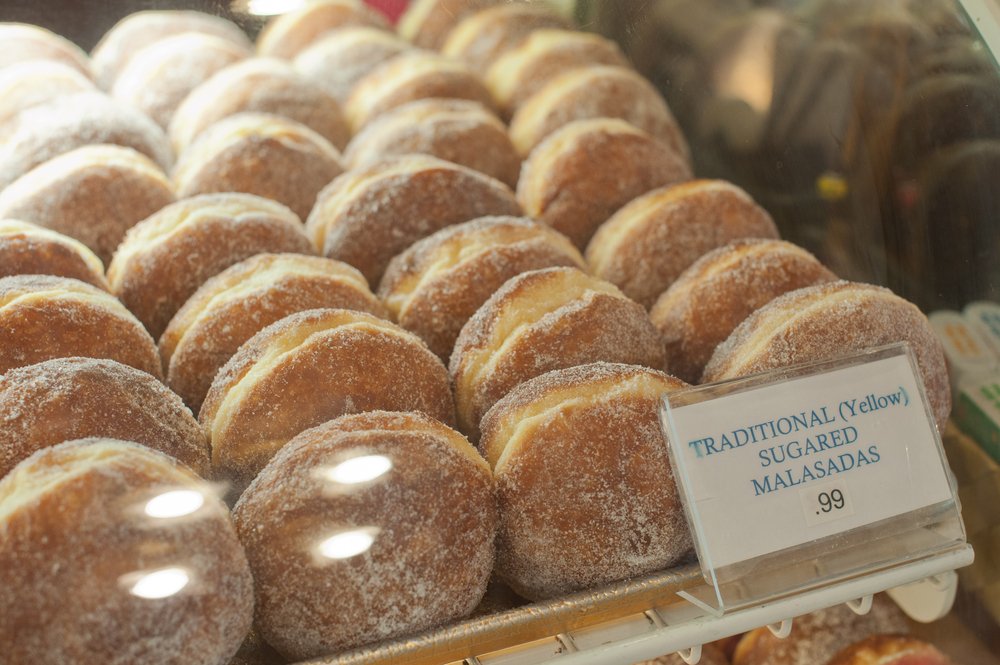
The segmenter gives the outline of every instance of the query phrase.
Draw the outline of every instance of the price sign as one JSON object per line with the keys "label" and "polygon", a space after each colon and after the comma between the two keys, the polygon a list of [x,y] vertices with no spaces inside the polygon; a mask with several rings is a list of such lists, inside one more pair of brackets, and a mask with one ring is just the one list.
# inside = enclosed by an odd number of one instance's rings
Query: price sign
{"label": "price sign", "polygon": [[701,386],[666,396],[661,414],[679,486],[703,565],[715,570],[827,538],[951,500],[953,494],[936,430],[927,406],[922,382],[907,346],[901,345],[791,373],[787,372],[715,386]]}

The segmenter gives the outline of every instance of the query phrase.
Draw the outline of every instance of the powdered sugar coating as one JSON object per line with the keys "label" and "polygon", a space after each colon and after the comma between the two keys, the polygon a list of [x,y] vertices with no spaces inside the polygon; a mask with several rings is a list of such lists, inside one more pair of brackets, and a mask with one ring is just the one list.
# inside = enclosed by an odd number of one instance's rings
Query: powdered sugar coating
{"label": "powdered sugar coating", "polygon": [[874,635],[845,648],[826,664],[829,665],[954,665],[950,659],[929,643],[914,637],[895,635]]}
{"label": "powdered sugar coating", "polygon": [[[692,547],[660,429],[657,410],[660,395],[686,386],[683,382],[651,369],[605,362],[549,372],[516,387],[487,413],[482,422],[482,448],[504,450],[494,468],[501,517],[498,535],[497,573],[520,594],[533,599],[550,597],[669,567]],[[541,414],[532,410],[545,401]],[[559,396],[555,405],[545,400]]]}
{"label": "powdered sugar coating", "polygon": [[951,395],[943,349],[926,318],[915,305],[878,286],[841,281],[796,290],[779,297],[759,309],[738,326],[725,342],[717,347],[705,369],[701,382],[706,383],[758,373],[766,370],[828,359],[896,342],[908,342],[915,356],[935,420],[940,431],[944,430],[951,407]]}
{"label": "powdered sugar coating", "polygon": [[146,372],[159,379],[162,373],[154,342],[138,320],[117,300],[105,291],[71,278],[40,275],[19,275],[0,278],[0,374],[12,369],[55,358],[84,357],[112,359]]}
{"label": "powdered sugar coating", "polygon": [[836,276],[808,252],[789,243],[764,239],[748,239],[735,241],[704,256],[684,272],[658,300],[650,312],[651,319],[663,335],[667,353],[667,365],[674,375],[690,383],[697,383],[716,346],[726,340],[735,328],[754,311],[781,294],[811,285],[835,280]]}
{"label": "powdered sugar coating", "polygon": [[[248,564],[225,506],[189,469],[164,455],[135,444],[105,439],[87,439],[63,444],[37,452],[0,481],[0,637],[7,663],[114,665],[186,663],[226,665],[251,625],[253,611],[253,583]],[[186,517],[163,519],[147,516],[143,508],[153,497],[176,490],[201,492],[205,500],[201,508]],[[142,583],[152,573],[169,568],[184,574],[186,583],[175,594],[160,598],[141,597]]]}
{"label": "powdered sugar coating", "polygon": [[66,152],[34,168],[0,192],[0,217],[23,219],[77,239],[97,254],[103,262],[107,263],[130,227],[175,201],[173,186],[160,169],[145,156],[129,148],[111,145],[89,145]]}
{"label": "powdered sugar coating", "polygon": [[165,170],[172,164],[173,157],[169,142],[161,129],[141,112],[118,104],[104,94],[89,92],[59,96],[49,102],[29,108],[18,115],[4,144],[0,148],[0,188],[4,187],[43,162],[81,146],[96,144],[114,144],[132,148],[149,157]]}
{"label": "powdered sugar coating", "polygon": [[410,45],[393,34],[384,30],[370,27],[347,27],[329,33],[296,56],[294,63],[296,69],[314,83],[325,90],[341,103],[346,103],[354,86],[381,64],[410,49]]}
{"label": "powdered sugar coating", "polygon": [[497,5],[502,0],[414,0],[408,4],[407,9],[400,19],[398,29],[401,36],[418,47],[436,50],[440,50],[450,32],[461,20],[481,9]]}
{"label": "powdered sugar coating", "polygon": [[39,26],[21,23],[0,23],[0,41],[5,47],[0,53],[0,69],[25,62],[39,60],[48,60],[62,63],[72,67],[88,77],[91,76],[89,61],[85,53],[77,46],[68,40]]}
{"label": "powdered sugar coating", "polygon": [[[314,657],[433,627],[470,614],[485,592],[493,562],[493,544],[497,519],[492,479],[481,459],[477,463],[452,440],[459,434],[418,414],[366,414],[365,421],[342,427],[340,419],[303,432],[285,446],[259,475],[234,507],[234,518],[257,582],[257,623],[265,639],[291,660]],[[339,464],[363,455],[381,455],[392,463],[389,471],[370,482],[342,485],[325,475]],[[364,529],[375,538],[367,550],[347,558],[324,558],[321,547],[327,538],[351,529]]]}
{"label": "powdered sugar coating", "polygon": [[300,9],[279,15],[271,19],[258,36],[257,48],[260,55],[278,58],[291,59],[325,35],[338,29],[354,26],[367,26],[384,29],[388,29],[389,25],[382,14],[358,0],[312,0]]}
{"label": "powdered sugar coating", "polygon": [[76,68],[59,62],[48,60],[32,60],[8,66],[0,71],[0,138],[9,130],[7,125],[13,122],[21,111],[48,101],[62,95],[96,90],[93,82]]}
{"label": "powdered sugar coating", "polygon": [[46,274],[77,279],[106,290],[108,286],[104,278],[103,263],[87,247],[71,238],[29,223],[16,220],[0,219],[0,277],[22,274]]}
{"label": "powdered sugar coating", "polygon": [[210,470],[210,455],[207,439],[191,412],[176,395],[147,373],[111,360],[84,358],[59,358],[8,371],[0,379],[0,478],[35,451],[69,440],[96,436],[137,442],[177,459],[202,476]]}
{"label": "powdered sugar coating", "polygon": [[725,181],[695,180],[648,192],[625,206],[598,229],[587,248],[587,261],[594,274],[619,286],[627,295],[648,307],[695,261],[708,252],[738,239],[752,237],[778,239],[778,230],[770,216],[743,190]]}
{"label": "powdered sugar coating", "polygon": [[465,61],[476,71],[483,72],[504,53],[518,46],[535,30],[548,28],[559,29],[571,27],[568,22],[545,7],[523,3],[506,3],[484,9],[463,19],[449,34],[441,49],[442,54]]}

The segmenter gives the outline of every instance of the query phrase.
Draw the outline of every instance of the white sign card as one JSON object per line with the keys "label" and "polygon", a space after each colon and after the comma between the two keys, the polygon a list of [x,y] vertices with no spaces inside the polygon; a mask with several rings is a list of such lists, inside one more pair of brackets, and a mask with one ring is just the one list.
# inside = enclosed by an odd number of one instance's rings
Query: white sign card
{"label": "white sign card", "polygon": [[723,386],[699,387],[665,396],[661,414],[678,482],[705,570],[715,570],[829,537],[952,499],[953,494],[915,363],[906,345],[896,345],[883,353],[865,354],[865,361],[821,366],[821,373],[807,373],[718,394]]}

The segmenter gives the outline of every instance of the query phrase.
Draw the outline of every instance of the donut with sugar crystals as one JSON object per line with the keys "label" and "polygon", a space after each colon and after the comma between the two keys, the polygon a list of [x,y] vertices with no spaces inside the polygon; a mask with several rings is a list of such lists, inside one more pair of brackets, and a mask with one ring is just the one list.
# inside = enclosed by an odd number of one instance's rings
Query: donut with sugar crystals
{"label": "donut with sugar crystals", "polygon": [[519,385],[498,402],[483,417],[480,449],[494,469],[500,514],[497,555],[497,574],[521,595],[531,599],[552,597],[665,568],[679,560],[692,545],[659,424],[658,405],[662,394],[687,386],[681,381],[649,368],[607,363],[596,363],[549,372]]}
{"label": "donut with sugar crystals", "polygon": [[667,364],[672,374],[690,383],[697,383],[716,346],[726,340],[735,328],[754,311],[784,293],[816,284],[836,280],[836,276],[804,249],[783,241],[763,239],[737,240],[705,255],[683,273],[657,301],[650,312],[651,319],[663,335],[667,354]]}
{"label": "donut with sugar crystals", "polygon": [[778,230],[768,213],[755,203],[747,193],[733,184],[716,180],[696,180],[650,191],[622,208],[597,230],[585,253],[591,272],[615,284],[628,295],[648,308],[685,270],[706,253],[742,238],[778,238]]}
{"label": "donut with sugar crystals", "polygon": [[446,228],[412,245],[391,262],[381,282],[379,293],[395,320],[403,327],[419,335],[438,356],[447,361],[463,325],[489,297],[510,278],[527,271],[558,266],[585,268],[578,251],[568,239],[546,225],[526,218],[510,217],[486,217]]}
{"label": "donut with sugar crystals", "polygon": [[299,122],[322,136],[339,150],[346,146],[350,137],[350,131],[341,113],[338,101],[324,90],[301,75],[287,63],[275,59],[251,58],[223,69],[193,90],[179,106],[170,123],[169,134],[175,148],[180,153],[212,124],[237,113],[245,112],[268,113]]}
{"label": "donut with sugar crystals", "polygon": [[41,274],[73,278],[86,282],[107,291],[103,264],[97,256],[83,244],[69,237],[39,226],[18,220],[0,219],[0,278],[14,275]]}
{"label": "donut with sugar crystals", "polygon": [[664,366],[664,350],[660,336],[642,307],[627,298],[611,284],[589,276],[576,268],[551,268],[527,272],[510,279],[483,304],[461,330],[450,359],[450,370],[455,392],[456,411],[460,428],[474,441],[479,441],[479,421],[490,407],[517,385],[548,371],[601,361],[640,365],[660,369]]}
{"label": "donut with sugar crystals", "polygon": [[516,187],[521,162],[502,121],[480,103],[464,100],[434,98],[414,101],[386,112],[371,122],[355,136],[345,153],[345,159],[352,168],[358,168],[387,157],[416,153],[429,155],[473,169],[497,179],[511,187]]}
{"label": "donut with sugar crystals", "polygon": [[411,45],[390,32],[372,27],[359,26],[339,29],[328,34],[297,55],[294,61],[295,68],[312,82],[328,92],[340,103],[346,103],[354,86],[381,64],[411,49]]}
{"label": "donut with sugar crystals", "polygon": [[346,416],[302,432],[282,448],[241,497],[232,514],[255,576],[258,604],[255,622],[266,640],[292,661],[315,657],[427,629],[467,616],[484,595],[494,559],[493,548],[497,519],[492,477],[487,465],[463,436],[423,414],[376,412]]}
{"label": "donut with sugar crystals", "polygon": [[136,444],[108,439],[83,439],[41,450],[22,462],[0,482],[0,627],[5,659],[12,663],[99,665],[195,663],[225,664],[238,648],[252,622],[254,600],[252,575],[227,509],[206,484],[183,465],[162,454]]}
{"label": "donut with sugar crystals", "polygon": [[318,309],[294,314],[266,327],[245,343],[216,375],[198,417],[210,437],[216,474],[232,481],[237,491],[247,485],[285,443],[302,431],[342,415],[372,410],[419,411],[447,424],[454,423],[454,410],[447,372],[440,360],[413,334],[371,314],[338,309]]}
{"label": "donut with sugar crystals", "polygon": [[410,51],[401,54],[387,61],[372,71],[355,85],[345,106],[345,112],[355,134],[380,114],[412,101],[430,98],[465,99],[481,103],[492,110],[494,105],[491,95],[477,75],[461,62],[423,51]]}
{"label": "donut with sugar crystals", "polygon": [[77,69],[65,64],[48,60],[31,60],[0,69],[0,138],[7,132],[19,113],[27,109],[62,95],[96,90],[94,83]]}
{"label": "donut with sugar crystals", "polygon": [[951,407],[951,395],[943,348],[924,314],[913,304],[879,286],[843,281],[838,281],[795,290],[775,299],[755,312],[736,328],[726,341],[718,346],[704,370],[702,382],[709,383],[803,363],[822,361],[897,342],[908,342],[915,356],[933,416],[940,431],[944,430]]}
{"label": "donut with sugar crystals", "polygon": [[214,36],[231,42],[236,46],[246,51],[252,50],[252,44],[246,34],[235,24],[223,18],[202,12],[182,10],[150,10],[130,13],[113,26],[101,39],[92,51],[92,68],[100,88],[110,90],[119,74],[136,53],[162,39],[184,33],[200,33]]}
{"label": "donut with sugar crystals", "polygon": [[522,155],[527,155],[547,137],[570,122],[603,117],[621,119],[643,130],[669,147],[689,163],[690,153],[685,139],[672,113],[661,95],[652,84],[632,69],[619,66],[593,66],[569,70],[555,77],[519,107],[510,124],[511,139]]}
{"label": "donut with sugar crystals", "polygon": [[826,665],[954,665],[950,659],[929,643],[913,637],[898,635],[874,635],[846,648],[829,661]]}
{"label": "donut with sugar crystals", "polygon": [[433,50],[440,50],[452,29],[463,19],[479,10],[499,4],[503,0],[412,0],[399,20],[398,27],[399,34],[405,39],[418,47]]}
{"label": "donut with sugar crystals", "polygon": [[527,215],[549,224],[569,237],[581,249],[585,248],[593,233],[620,208],[651,189],[692,178],[690,168],[681,155],[645,132],[619,119],[602,118],[569,123],[554,133],[533,151],[522,167],[517,189],[517,198]]}
{"label": "donut with sugar crystals", "polygon": [[0,54],[0,70],[24,62],[43,60],[58,62],[72,67],[89,78],[92,76],[88,57],[78,46],[66,39],[42,27],[23,23],[0,23],[0,41],[5,47]]}
{"label": "donut with sugar crystals", "polygon": [[389,158],[348,172],[336,179],[321,192],[306,224],[307,231],[321,254],[347,263],[359,269],[373,286],[377,285],[391,259],[415,242],[445,227],[489,215],[521,215],[521,210],[511,190],[501,182],[468,168],[425,155],[405,155]]}
{"label": "donut with sugar crystals", "polygon": [[485,72],[500,56],[521,44],[533,31],[541,29],[567,29],[571,27],[567,21],[543,6],[513,2],[483,9],[466,17],[451,30],[441,49],[443,55],[464,61],[476,71]]}
{"label": "donut with sugar crystals", "polygon": [[16,368],[56,358],[81,357],[112,359],[148,373],[159,379],[163,376],[154,341],[142,325],[118,300],[107,292],[75,279],[44,275],[19,275],[0,278],[0,374]]}
{"label": "donut with sugar crystals", "polygon": [[324,36],[338,29],[355,26],[366,26],[388,30],[388,24],[383,15],[358,0],[312,0],[300,9],[282,14],[273,18],[263,28],[258,38],[257,45],[258,53],[263,56],[291,59]]}
{"label": "donut with sugar crystals", "polygon": [[385,318],[385,309],[369,289],[364,277],[355,269],[343,263],[323,258],[298,254],[260,254],[236,264],[205,282],[175,315],[159,340],[159,348],[169,385],[196,413],[219,369],[234,355],[241,345],[266,326],[296,312],[320,308],[358,309]]}
{"label": "donut with sugar crystals", "polygon": [[257,195],[287,205],[301,220],[307,216],[315,203],[317,194],[343,171],[339,151],[324,138],[303,124],[276,115],[253,113],[240,113],[224,119],[205,130],[181,155],[173,173],[179,196],[187,197],[210,193],[239,192]]}
{"label": "donut with sugar crystals", "polygon": [[5,425],[0,431],[0,478],[6,474],[18,463],[36,451],[70,440],[96,436],[137,442],[177,459],[203,477],[210,471],[210,453],[207,439],[191,412],[176,395],[149,374],[111,360],[87,358],[59,358],[11,370],[0,376],[0,419]]}
{"label": "donut with sugar crystals", "polygon": [[614,41],[593,33],[554,29],[540,29],[532,32],[517,48],[510,50],[497,59],[487,71],[485,81],[499,106],[508,117],[536,92],[542,89],[550,80],[570,70],[595,65],[611,65],[629,68],[629,61]]}
{"label": "donut with sugar crystals", "polygon": [[173,161],[173,155],[168,140],[160,127],[138,110],[118,104],[106,95],[95,91],[59,96],[45,103],[29,108],[18,115],[0,148],[0,188],[4,187],[43,162],[82,146],[98,144],[114,144],[134,149],[150,158],[164,170],[169,169]]}
{"label": "donut with sugar crystals", "polygon": [[167,128],[175,111],[191,91],[218,71],[250,56],[251,52],[244,46],[213,35],[191,31],[164,38],[141,50],[131,58],[115,80],[111,93],[116,100],[143,112],[163,128]]}
{"label": "donut with sugar crystals", "polygon": [[293,212],[276,202],[248,194],[226,193],[199,196],[181,200],[163,209],[130,229],[107,269],[107,277],[111,290],[143,323],[154,337],[158,338],[176,312],[205,281],[232,265],[257,254],[271,252],[314,253],[299,220]]}
{"label": "donut with sugar crystals", "polygon": [[137,223],[175,201],[174,187],[160,168],[144,155],[130,148],[113,145],[89,145],[67,152],[39,165],[16,180],[0,193],[0,217],[22,219],[77,239],[98,255],[103,262],[108,262],[128,230]]}

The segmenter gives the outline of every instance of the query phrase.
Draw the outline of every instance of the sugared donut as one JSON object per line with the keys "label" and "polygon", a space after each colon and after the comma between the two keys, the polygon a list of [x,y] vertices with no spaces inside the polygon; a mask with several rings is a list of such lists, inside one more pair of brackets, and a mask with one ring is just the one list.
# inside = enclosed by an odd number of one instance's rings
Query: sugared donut
{"label": "sugared donut", "polygon": [[141,112],[116,103],[104,94],[92,92],[59,96],[46,103],[29,108],[18,115],[12,126],[6,142],[0,145],[0,188],[4,187],[43,162],[82,146],[97,144],[112,144],[132,148],[149,157],[163,169],[169,169],[173,161],[173,154],[166,136],[158,126]]}
{"label": "sugared donut", "polygon": [[521,273],[542,268],[561,266],[584,268],[582,257],[570,241],[550,227],[527,218],[509,217],[486,217],[446,228],[414,244],[391,262],[381,282],[379,293],[394,318],[403,327],[419,335],[438,356],[447,361],[464,323],[509,279]]}
{"label": "sugared donut", "polygon": [[200,194],[228,192],[243,192],[271,199],[287,206],[301,219],[305,219],[314,205],[318,193],[344,170],[337,149],[324,138],[303,124],[274,115],[253,113],[240,113],[224,119],[203,131],[196,141],[181,154],[173,173],[179,197],[188,197]]}
{"label": "sugared donut", "polygon": [[672,473],[657,414],[661,396],[687,384],[655,370],[628,365],[597,363],[549,372],[516,387],[488,411],[483,419],[480,448],[494,469],[500,515],[497,550],[497,574],[517,592],[530,599],[547,598],[666,568],[687,552],[692,543]]}
{"label": "sugared donut", "polygon": [[43,275],[20,275],[0,278],[0,375],[12,369],[56,358],[82,357],[111,359],[149,373],[158,378],[162,376],[159,358],[154,342],[138,320],[115,298],[105,291],[75,279]]}
{"label": "sugared donut", "polygon": [[425,155],[406,155],[387,159],[346,173],[335,180],[321,192],[307,222],[307,231],[321,254],[353,265],[362,272],[372,285],[377,285],[390,260],[413,243],[447,226],[490,215],[519,215],[521,211],[510,189],[500,182],[468,168]]}
{"label": "sugared donut", "polygon": [[225,505],[190,470],[165,455],[136,444],[106,439],[83,439],[42,450],[22,462],[0,482],[0,638],[7,663],[102,665],[121,663],[165,665],[176,663],[225,663],[235,653],[252,623],[254,599],[251,571]]}
{"label": "sugared donut", "polygon": [[234,265],[204,283],[175,315],[159,340],[159,347],[169,386],[194,410],[198,410],[217,372],[236,352],[240,346],[263,328],[293,313],[318,308],[334,308],[364,311],[385,317],[385,309],[369,289],[364,277],[355,269],[338,261],[299,254],[261,254]]}
{"label": "sugared donut", "polygon": [[0,217],[23,219],[77,239],[98,255],[104,263],[108,261],[126,233],[135,224],[175,201],[173,185],[157,165],[140,153],[130,148],[112,145],[92,145],[82,147],[58,156],[36,167],[16,180],[0,193]]}
{"label": "sugared donut", "polygon": [[629,66],[629,61],[615,42],[597,34],[557,29],[540,29],[533,32],[516,48],[508,51],[495,61],[485,75],[485,81],[499,107],[509,116],[528,99],[555,77],[572,69],[597,65]]}
{"label": "sugared donut", "polygon": [[258,603],[256,619],[263,636],[286,657],[295,660],[315,657],[431,628],[468,615],[484,595],[492,567],[497,518],[492,479],[487,465],[463,436],[423,414],[377,412],[343,417],[300,433],[277,454],[237,502],[233,515],[255,577]]}
{"label": "sugared donut", "polygon": [[440,360],[415,335],[371,314],[346,310],[319,309],[294,314],[267,327],[246,342],[216,375],[198,417],[210,436],[216,473],[231,480],[238,489],[246,486],[286,442],[302,431],[342,415],[372,410],[419,411],[448,424],[454,423],[454,410],[447,372]]}
{"label": "sugared donut", "polygon": [[535,149],[523,165],[517,188],[517,198],[525,213],[552,226],[569,237],[582,250],[598,227],[629,201],[657,187],[690,179],[690,168],[681,155],[645,132],[619,119],[578,120],[561,128]]}
{"label": "sugared donut", "polygon": [[40,274],[74,278],[107,290],[103,264],[97,256],[83,244],[71,238],[42,227],[18,220],[0,219],[0,278],[15,275]]}
{"label": "sugared donut", "polygon": [[882,633],[908,633],[908,625],[902,613],[890,600],[880,595],[874,597],[871,612],[859,616],[845,605],[840,605],[795,618],[790,635],[785,638],[776,638],[765,626],[748,632],[739,643],[733,656],[733,665],[814,665],[827,662],[843,648],[869,636]]}
{"label": "sugared donut", "polygon": [[412,153],[430,155],[468,167],[497,179],[511,187],[516,187],[521,160],[508,135],[506,125],[489,110],[478,103],[466,100],[436,98],[414,101],[386,112],[374,120],[355,136],[345,153],[345,159],[352,168],[358,168],[387,157]]}
{"label": "sugared donut", "polygon": [[170,124],[169,133],[175,148],[180,153],[202,132],[212,124],[237,113],[246,112],[268,113],[299,122],[321,135],[338,149],[344,148],[350,138],[350,132],[336,99],[300,75],[288,64],[275,59],[252,58],[223,69],[193,90],[179,106]]}
{"label": "sugared donut", "polygon": [[716,346],[726,340],[735,328],[754,311],[784,293],[812,285],[835,280],[836,276],[804,249],[783,241],[763,239],[738,240],[705,255],[683,273],[657,301],[650,312],[651,319],[663,335],[667,354],[667,364],[672,374],[690,383],[697,383]]}
{"label": "sugared donut", "polygon": [[844,649],[826,664],[829,665],[954,665],[950,659],[929,643],[913,637],[898,635],[874,635]]}
{"label": "sugared donut", "polygon": [[35,25],[20,23],[0,23],[0,41],[4,46],[0,56],[0,69],[23,62],[39,60],[45,60],[59,62],[72,67],[88,77],[91,77],[90,65],[86,54],[77,46],[68,40],[50,31]]}
{"label": "sugared donut", "polygon": [[466,66],[458,61],[421,51],[412,51],[403,53],[380,65],[355,85],[345,106],[345,112],[353,130],[357,132],[378,115],[409,102],[421,99],[436,98],[466,99],[478,102],[493,109],[492,97],[480,79]]}
{"label": "sugared donut", "polygon": [[27,109],[62,95],[96,90],[93,82],[79,70],[62,63],[46,60],[34,60],[12,65],[0,70],[0,138],[8,133],[19,113]]}
{"label": "sugared donut", "polygon": [[[701,658],[698,663],[701,665],[730,665],[730,662],[723,651],[710,644],[706,644],[701,646]],[[674,653],[638,663],[634,665],[686,665],[686,663],[679,654]]]}
{"label": "sugared donut", "polygon": [[327,35],[299,54],[294,61],[295,68],[315,84],[325,90],[341,103],[346,103],[354,86],[381,64],[410,49],[410,45],[392,33],[381,29],[361,26],[340,29]]}
{"label": "sugared donut", "polygon": [[778,238],[778,231],[769,214],[739,187],[723,181],[696,180],[649,192],[626,205],[598,229],[587,247],[586,258],[593,274],[614,283],[632,298],[648,307],[689,267],[704,254],[741,238]]}
{"label": "sugared donut", "polygon": [[510,131],[513,143],[523,155],[527,155],[547,137],[573,121],[597,118],[618,118],[626,121],[661,141],[688,162],[691,156],[686,141],[673,115],[660,94],[652,84],[633,70],[619,66],[594,66],[570,70],[553,78],[518,109],[511,120]]}
{"label": "sugared donut", "polygon": [[661,369],[664,365],[664,352],[660,336],[641,306],[627,299],[616,287],[573,268],[550,268],[523,273],[509,280],[487,300],[461,330],[450,359],[450,371],[453,381],[459,426],[474,442],[479,440],[479,421],[490,407],[517,385],[548,371],[603,361],[640,365]]}
{"label": "sugared donut", "polygon": [[4,476],[18,463],[36,451],[70,440],[95,436],[113,438],[136,442],[171,456],[187,465],[204,477],[210,469],[210,453],[207,439],[191,412],[176,395],[149,374],[111,360],[76,357],[55,359],[11,370],[0,376],[0,420],[5,424],[0,430],[0,477]]}
{"label": "sugared donut", "polygon": [[397,26],[400,36],[418,47],[434,50],[440,50],[452,29],[463,19],[479,10],[498,4],[502,0],[415,0],[409,3]]}
{"label": "sugared donut", "polygon": [[752,314],[714,352],[704,371],[702,382],[709,383],[792,365],[829,359],[896,342],[908,342],[916,358],[931,409],[940,430],[944,430],[951,407],[950,389],[942,346],[923,313],[913,304],[897,296],[887,289],[867,284],[838,281],[796,290],[775,299]]}
{"label": "sugared donut", "polygon": [[110,90],[118,76],[135,54],[162,39],[184,33],[200,33],[214,36],[231,42],[242,50],[249,51],[252,47],[249,38],[237,25],[223,18],[201,12],[180,10],[156,11],[158,10],[136,12],[128,15],[115,24],[102,38],[92,51],[92,68],[96,79],[101,88]]}
{"label": "sugared donut", "polygon": [[476,71],[484,72],[504,53],[520,45],[536,29],[562,29],[571,27],[569,23],[546,7],[516,2],[502,4],[482,10],[465,18],[452,29],[441,49],[442,54],[464,61]]}
{"label": "sugared donut", "polygon": [[367,26],[384,29],[388,29],[388,24],[383,15],[358,0],[310,0],[303,8],[274,17],[265,25],[258,38],[257,48],[260,55],[279,58],[291,59],[328,33],[342,28],[354,26]]}
{"label": "sugared donut", "polygon": [[246,58],[251,54],[245,47],[223,38],[199,32],[188,32],[166,37],[141,50],[132,57],[116,78],[111,91],[114,98],[145,113],[162,127],[167,128],[176,109],[192,90],[220,70]]}
{"label": "sugared donut", "polygon": [[130,229],[107,269],[107,278],[111,289],[157,339],[170,320],[186,301],[205,281],[232,265],[257,254],[268,252],[292,252],[310,255],[313,251],[299,220],[289,209],[275,202],[248,194],[229,193],[200,196],[179,201],[167,207]]}

